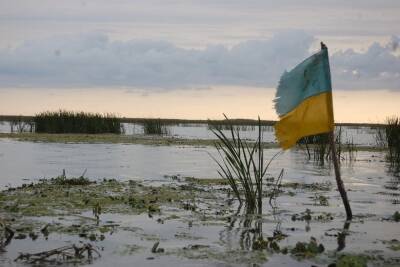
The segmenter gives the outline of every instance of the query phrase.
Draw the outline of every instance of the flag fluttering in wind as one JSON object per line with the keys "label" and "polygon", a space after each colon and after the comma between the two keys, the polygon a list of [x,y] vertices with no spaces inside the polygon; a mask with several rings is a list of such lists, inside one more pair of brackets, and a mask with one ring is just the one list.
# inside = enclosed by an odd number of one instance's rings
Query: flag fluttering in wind
{"label": "flag fluttering in wind", "polygon": [[329,132],[329,137],[337,185],[346,211],[347,220],[352,220],[352,213],[351,209],[340,173],[340,167],[336,152],[334,136],[334,122],[332,96],[332,90],[329,64],[328,51],[327,47],[321,41],[321,51],[308,58],[298,65],[292,70],[283,74],[277,89],[276,98],[274,99],[275,107],[280,119],[275,125],[275,133],[280,145],[283,149],[287,149],[295,145],[299,139],[306,136]]}
{"label": "flag fluttering in wind", "polygon": [[276,136],[280,145],[283,149],[287,149],[293,146],[300,138],[311,135],[333,131],[334,127],[334,123],[332,101],[332,91],[328,53],[327,48],[323,45],[321,51],[313,55],[302,62],[289,72],[285,72],[281,77],[274,102],[276,110],[281,120],[275,124],[275,128]]}

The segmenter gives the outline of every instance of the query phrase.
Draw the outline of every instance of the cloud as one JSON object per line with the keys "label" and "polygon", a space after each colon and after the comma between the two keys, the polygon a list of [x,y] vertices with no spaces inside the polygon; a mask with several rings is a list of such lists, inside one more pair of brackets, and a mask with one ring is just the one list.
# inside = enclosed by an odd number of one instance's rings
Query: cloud
{"label": "cloud", "polygon": [[[93,33],[82,35],[60,37],[37,41],[26,42],[18,47],[0,50],[0,87],[113,87],[127,87],[169,89],[218,85],[233,85],[275,87],[284,69],[290,69],[310,54],[310,49],[317,39],[302,31],[284,31],[276,34],[268,40],[252,40],[240,43],[230,48],[221,45],[209,46],[203,49],[192,49],[182,48],[168,42],[152,40],[112,41],[104,34]],[[389,43],[383,46],[375,43],[365,52],[356,52],[351,49],[333,54],[331,58],[334,85],[338,88],[364,89],[369,88],[400,89],[400,57],[396,56],[399,38],[394,36]]]}
{"label": "cloud", "polygon": [[383,46],[377,43],[373,43],[366,52],[356,52],[351,49],[344,51],[337,52],[331,56],[331,61],[333,77],[339,88],[358,89],[358,88],[369,89],[377,89],[381,88],[386,89],[395,89],[400,90],[400,69],[399,44],[400,38],[396,36],[392,36],[389,42]]}

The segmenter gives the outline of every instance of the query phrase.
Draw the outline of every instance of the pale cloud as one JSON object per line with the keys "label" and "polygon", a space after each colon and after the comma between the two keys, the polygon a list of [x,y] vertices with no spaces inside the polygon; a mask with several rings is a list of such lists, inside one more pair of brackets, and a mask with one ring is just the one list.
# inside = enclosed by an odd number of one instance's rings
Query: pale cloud
{"label": "pale cloud", "polygon": [[[316,38],[302,31],[286,31],[277,33],[267,40],[249,40],[230,47],[219,45],[212,45],[202,49],[191,49],[179,47],[167,41],[148,40],[112,41],[104,34],[94,33],[56,37],[38,41],[25,42],[16,48],[0,49],[0,87],[30,87],[34,88],[47,87],[119,87],[157,89],[166,89],[170,90],[178,88],[221,85],[255,86],[262,87],[275,87],[283,71],[291,68],[308,56],[316,46]],[[331,67],[334,87],[338,89],[387,89],[400,90],[400,59],[398,51],[399,37],[393,36],[387,44],[374,43],[365,52],[356,52],[351,49],[331,54]]]}
{"label": "pale cloud", "polygon": [[356,52],[352,49],[347,50],[334,53],[331,58],[333,76],[339,88],[358,89],[358,88],[367,89],[391,89],[400,90],[400,50],[398,46],[400,39],[398,36],[392,36],[389,42],[384,45],[374,43],[364,52]]}

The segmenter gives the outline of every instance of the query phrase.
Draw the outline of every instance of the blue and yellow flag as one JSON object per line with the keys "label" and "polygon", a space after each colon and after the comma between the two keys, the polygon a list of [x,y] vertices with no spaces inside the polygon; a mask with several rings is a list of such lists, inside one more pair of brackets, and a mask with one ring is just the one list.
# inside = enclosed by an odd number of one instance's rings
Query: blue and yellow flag
{"label": "blue and yellow flag", "polygon": [[283,149],[287,149],[295,145],[298,140],[303,137],[316,134],[333,131],[334,127],[334,123],[332,101],[332,91],[328,53],[327,49],[324,45],[320,51],[308,58],[298,65],[292,70],[283,74],[280,80],[275,99],[275,107],[280,119],[275,125],[275,130],[276,136],[280,145]]}

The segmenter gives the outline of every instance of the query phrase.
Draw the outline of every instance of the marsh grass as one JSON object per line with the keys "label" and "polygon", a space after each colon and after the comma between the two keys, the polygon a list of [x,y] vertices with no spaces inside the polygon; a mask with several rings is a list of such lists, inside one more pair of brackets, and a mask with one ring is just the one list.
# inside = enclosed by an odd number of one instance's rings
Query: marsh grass
{"label": "marsh grass", "polygon": [[34,117],[35,129],[36,133],[80,133],[95,134],[106,133],[121,134],[121,128],[120,119],[112,114],[105,114],[67,111],[63,110],[60,110],[55,112],[46,111],[38,114]]}
{"label": "marsh grass", "polygon": [[400,169],[400,117],[396,117],[394,116],[387,119],[387,123],[385,127],[385,132],[387,148],[388,148],[387,158],[392,166],[395,170],[397,173]]}
{"label": "marsh grass", "polygon": [[255,131],[261,124],[261,131],[264,132],[269,132],[273,131],[273,126],[271,126],[269,121],[259,121],[259,124],[254,124],[253,121],[248,121],[249,124],[243,124],[243,120],[213,120],[209,120],[208,119],[207,124],[208,129],[212,131],[215,130],[230,131],[232,127],[235,131],[240,131],[244,132],[249,131]]}
{"label": "marsh grass", "polygon": [[18,132],[16,133],[29,132],[33,132],[34,126],[34,125],[33,121],[25,119],[25,118],[21,116],[17,116],[10,120],[9,123],[10,127],[10,131],[11,133]]}
{"label": "marsh grass", "polygon": [[321,134],[313,135],[301,138],[298,142],[299,145],[305,145],[308,160],[312,159],[322,165],[324,164],[325,160],[329,158],[330,145],[329,144],[329,135],[325,133]]}
{"label": "marsh grass", "polygon": [[[261,123],[259,119],[258,130],[258,137],[256,141],[251,143],[243,140],[240,136],[239,130],[231,124],[229,128],[230,137],[224,134],[223,130],[217,128],[211,129],[218,139],[215,145],[220,156],[221,162],[213,158],[219,167],[218,173],[222,178],[226,178],[235,196],[241,204],[245,202],[247,214],[262,213],[263,180],[269,166],[272,161],[279,153],[277,154],[266,163],[262,146],[262,136]],[[227,116],[225,120],[229,121]]]}
{"label": "marsh grass", "polygon": [[143,126],[144,134],[149,135],[168,135],[169,133],[169,131],[165,122],[164,122],[160,119],[145,119],[147,120],[143,120],[141,123]]}
{"label": "marsh grass", "polygon": [[[307,155],[308,160],[313,160],[320,165],[324,165],[326,161],[330,162],[332,158],[332,150],[331,145],[329,139],[329,133],[323,133],[321,134],[313,135],[301,138],[298,142],[298,145],[305,147]],[[357,148],[354,143],[353,139],[348,139],[344,143],[342,136],[342,128],[339,126],[335,132],[335,138],[336,152],[338,159],[343,160],[347,160],[350,162],[356,160]]]}

